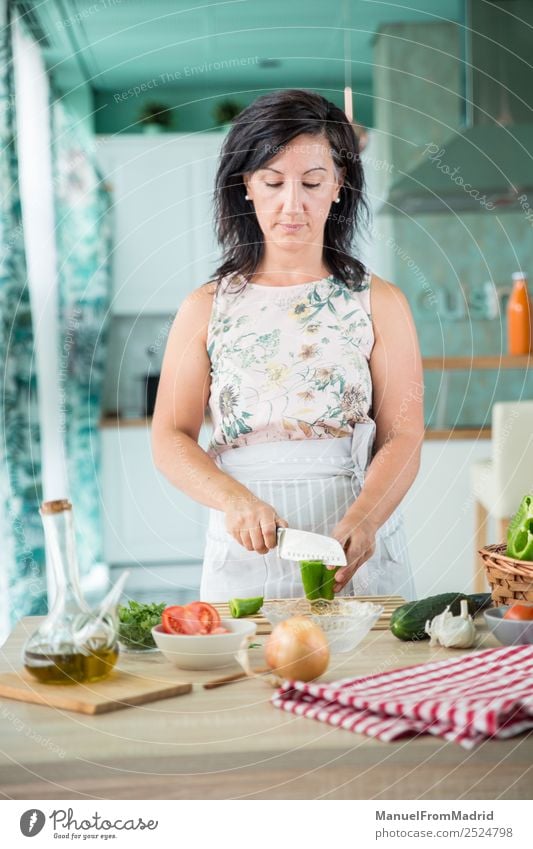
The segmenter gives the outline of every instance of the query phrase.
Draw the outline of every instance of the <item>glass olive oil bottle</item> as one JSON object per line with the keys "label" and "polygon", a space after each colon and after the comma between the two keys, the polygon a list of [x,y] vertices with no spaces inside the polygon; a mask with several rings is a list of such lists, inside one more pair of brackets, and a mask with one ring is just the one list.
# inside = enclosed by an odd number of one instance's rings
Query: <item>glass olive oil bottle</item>
{"label": "glass olive oil bottle", "polygon": [[71,503],[66,499],[43,502],[40,512],[44,527],[47,559],[47,567],[52,569],[55,588],[55,597],[49,614],[25,645],[23,652],[23,660],[26,670],[41,683],[65,685],[98,681],[108,676],[116,663],[118,651],[116,614],[112,611],[101,613],[91,611],[83,597],[79,583],[74,529]]}

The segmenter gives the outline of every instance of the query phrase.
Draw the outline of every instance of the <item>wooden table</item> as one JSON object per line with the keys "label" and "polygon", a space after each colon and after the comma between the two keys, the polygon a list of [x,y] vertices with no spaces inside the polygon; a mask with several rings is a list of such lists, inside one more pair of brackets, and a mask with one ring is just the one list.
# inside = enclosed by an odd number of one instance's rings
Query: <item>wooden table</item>
{"label": "wooden table", "polygon": [[[470,753],[454,744],[427,737],[387,744],[274,709],[269,702],[272,691],[264,681],[249,680],[205,691],[200,683],[217,674],[176,672],[177,676],[196,682],[191,694],[93,717],[5,699],[0,702],[0,793],[3,798],[22,799],[312,799],[530,799],[533,782],[533,733],[503,741],[488,741]],[[326,677],[331,680],[455,655],[456,651],[397,641],[388,631],[375,631],[351,654],[334,656]],[[19,668],[21,646],[38,619],[23,619],[0,652],[1,671]],[[169,666],[155,653],[143,662],[155,675],[169,675]],[[496,644],[481,626],[478,649]],[[262,649],[254,649],[254,665],[262,665]],[[130,662],[125,654],[119,661],[125,670]]]}

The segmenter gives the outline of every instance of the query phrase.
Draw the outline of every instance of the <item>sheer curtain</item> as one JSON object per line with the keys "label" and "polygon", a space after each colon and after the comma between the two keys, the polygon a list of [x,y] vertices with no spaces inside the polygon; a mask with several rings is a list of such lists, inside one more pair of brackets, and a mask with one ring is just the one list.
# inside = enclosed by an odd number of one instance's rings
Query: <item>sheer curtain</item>
{"label": "sheer curtain", "polygon": [[111,282],[110,275],[111,234],[110,227],[111,201],[96,167],[93,139],[86,133],[79,115],[71,114],[62,94],[51,86],[38,45],[18,21],[15,28],[16,42],[15,58],[21,144],[21,195],[27,235],[30,286],[36,325],[36,356],[39,379],[43,453],[43,490],[46,498],[69,497],[73,503],[82,589],[97,592],[106,586],[109,570],[104,562],[99,483],[100,465],[100,420]]}
{"label": "sheer curtain", "polygon": [[[98,594],[108,583],[108,567],[103,561],[99,489],[99,425],[110,280],[110,200],[93,163],[90,138],[76,134],[76,116],[70,116],[60,95],[52,90],[38,44],[26,30],[23,19],[13,20],[13,36],[21,206],[26,245],[29,290],[35,333],[33,366],[38,382],[38,414],[42,445],[42,498],[49,499],[68,497],[73,503],[82,589]],[[55,592],[48,574],[48,597]]]}
{"label": "sheer curtain", "polygon": [[42,444],[42,474],[44,498],[49,499],[63,498],[68,491],[59,382],[58,317],[57,263],[54,227],[54,189],[52,177],[49,96],[49,84],[39,47],[16,17],[14,21],[13,41],[17,106],[17,127],[19,158],[19,177],[22,206],[22,217],[26,239],[26,252],[35,341],[35,368],[38,380],[39,414]]}
{"label": "sheer curtain", "polygon": [[0,419],[0,529],[2,533],[0,549],[0,639],[5,638],[11,625],[22,615],[44,613],[47,607],[43,531],[38,509],[42,497],[40,428],[34,355],[34,325],[27,276],[26,235],[19,193],[19,140],[17,118],[18,103],[15,86],[11,11],[12,5],[0,0],[0,361],[2,368]]}
{"label": "sheer curtain", "polygon": [[67,475],[73,502],[78,543],[78,557],[83,588],[96,590],[107,577],[107,568],[103,561],[103,537],[100,490],[101,443],[100,424],[103,400],[103,383],[108,343],[111,290],[111,204],[110,195],[97,168],[94,141],[85,131],[80,115],[71,111],[63,96],[51,89],[52,169],[54,188],[55,234],[57,254],[60,366],[59,372]]}

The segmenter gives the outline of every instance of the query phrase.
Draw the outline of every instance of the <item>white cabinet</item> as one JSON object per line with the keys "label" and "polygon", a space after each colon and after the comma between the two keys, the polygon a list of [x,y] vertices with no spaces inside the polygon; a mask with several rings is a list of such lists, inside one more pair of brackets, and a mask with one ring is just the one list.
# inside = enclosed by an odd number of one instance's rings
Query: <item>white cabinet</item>
{"label": "white cabinet", "polygon": [[[199,584],[200,564],[203,557],[208,510],[170,485],[154,466],[151,453],[149,428],[142,425],[135,427],[129,425],[102,428],[102,479],[105,561],[110,564],[125,563],[189,565],[197,564],[194,579]],[[469,481],[470,464],[490,455],[490,441],[456,440],[441,441],[425,440],[420,471],[403,504],[409,552],[414,572],[418,598],[449,591],[472,591],[473,563],[475,550],[474,507]],[[199,444],[206,449],[210,436],[210,428],[204,427],[200,434]],[[489,541],[494,543],[496,528],[488,532]],[[156,577],[150,572],[151,582]]]}
{"label": "white cabinet", "polygon": [[[473,592],[473,569],[475,550],[475,508],[470,485],[470,467],[473,462],[490,457],[491,445],[490,440],[450,440],[426,440],[423,444],[420,469],[417,478],[405,498],[403,504],[407,539],[418,599],[448,591]],[[496,542],[496,529],[488,528],[488,542]]]}
{"label": "white cabinet", "polygon": [[[172,486],[155,467],[152,457],[150,439],[150,428],[145,425],[102,427],[102,495],[104,522],[104,555],[107,563],[188,563],[202,560],[208,509]],[[202,428],[199,444],[206,449],[210,432],[208,428]]]}
{"label": "white cabinet", "polygon": [[113,201],[114,243],[112,267],[113,283],[113,313],[124,315],[175,313],[185,295],[208,280],[219,261],[220,252],[214,236],[212,199],[218,156],[225,134],[218,132],[193,135],[168,133],[157,136],[98,136],[98,159],[103,176],[110,183]]}

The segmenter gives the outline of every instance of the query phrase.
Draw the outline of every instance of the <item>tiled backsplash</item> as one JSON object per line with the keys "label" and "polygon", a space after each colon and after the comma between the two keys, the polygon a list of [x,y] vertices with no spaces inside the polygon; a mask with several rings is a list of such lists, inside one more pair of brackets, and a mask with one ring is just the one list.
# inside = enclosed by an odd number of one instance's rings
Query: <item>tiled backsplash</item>
{"label": "tiled backsplash", "polygon": [[[520,269],[533,274],[533,234],[531,225],[521,213],[484,212],[448,215],[420,215],[415,218],[396,218],[394,222],[394,239],[403,250],[394,253],[394,275],[392,279],[406,294],[412,307],[423,356],[470,357],[507,354],[506,301],[503,291],[512,286],[511,273]],[[490,423],[491,407],[497,401],[533,399],[533,373],[518,370],[457,372],[450,374],[446,421],[446,427],[471,427]],[[482,318],[477,310],[470,308],[485,281],[491,281],[500,292],[499,313],[492,319]],[[425,374],[425,418],[428,426],[434,426],[436,405],[441,385],[441,375],[437,372]],[[427,309],[421,309],[421,296],[426,298]],[[461,313],[455,319],[454,311]]]}
{"label": "tiled backsplash", "polygon": [[[375,219],[373,239],[383,257],[386,276],[407,295],[415,320],[423,357],[470,357],[507,354],[507,343],[504,290],[511,288],[513,271],[523,270],[533,278],[533,225],[525,209],[517,205],[491,209],[480,203],[476,211],[406,214],[390,208],[385,201]],[[392,23],[382,27],[375,46],[374,87],[378,99],[375,134],[379,142],[379,161],[388,167],[380,169],[384,179],[380,187],[384,201],[387,196],[387,185],[414,166],[429,143],[445,144],[463,127],[463,87],[458,27],[446,21],[423,23]],[[533,373],[520,370],[455,372],[449,374],[445,426],[450,427],[471,427],[490,423],[491,409],[495,401],[532,399],[533,395]],[[427,426],[434,427],[438,396],[443,386],[440,372],[425,372],[425,417]],[[499,292],[499,301],[490,305],[483,297],[484,288],[490,281]],[[474,175],[464,173],[465,187]]]}

